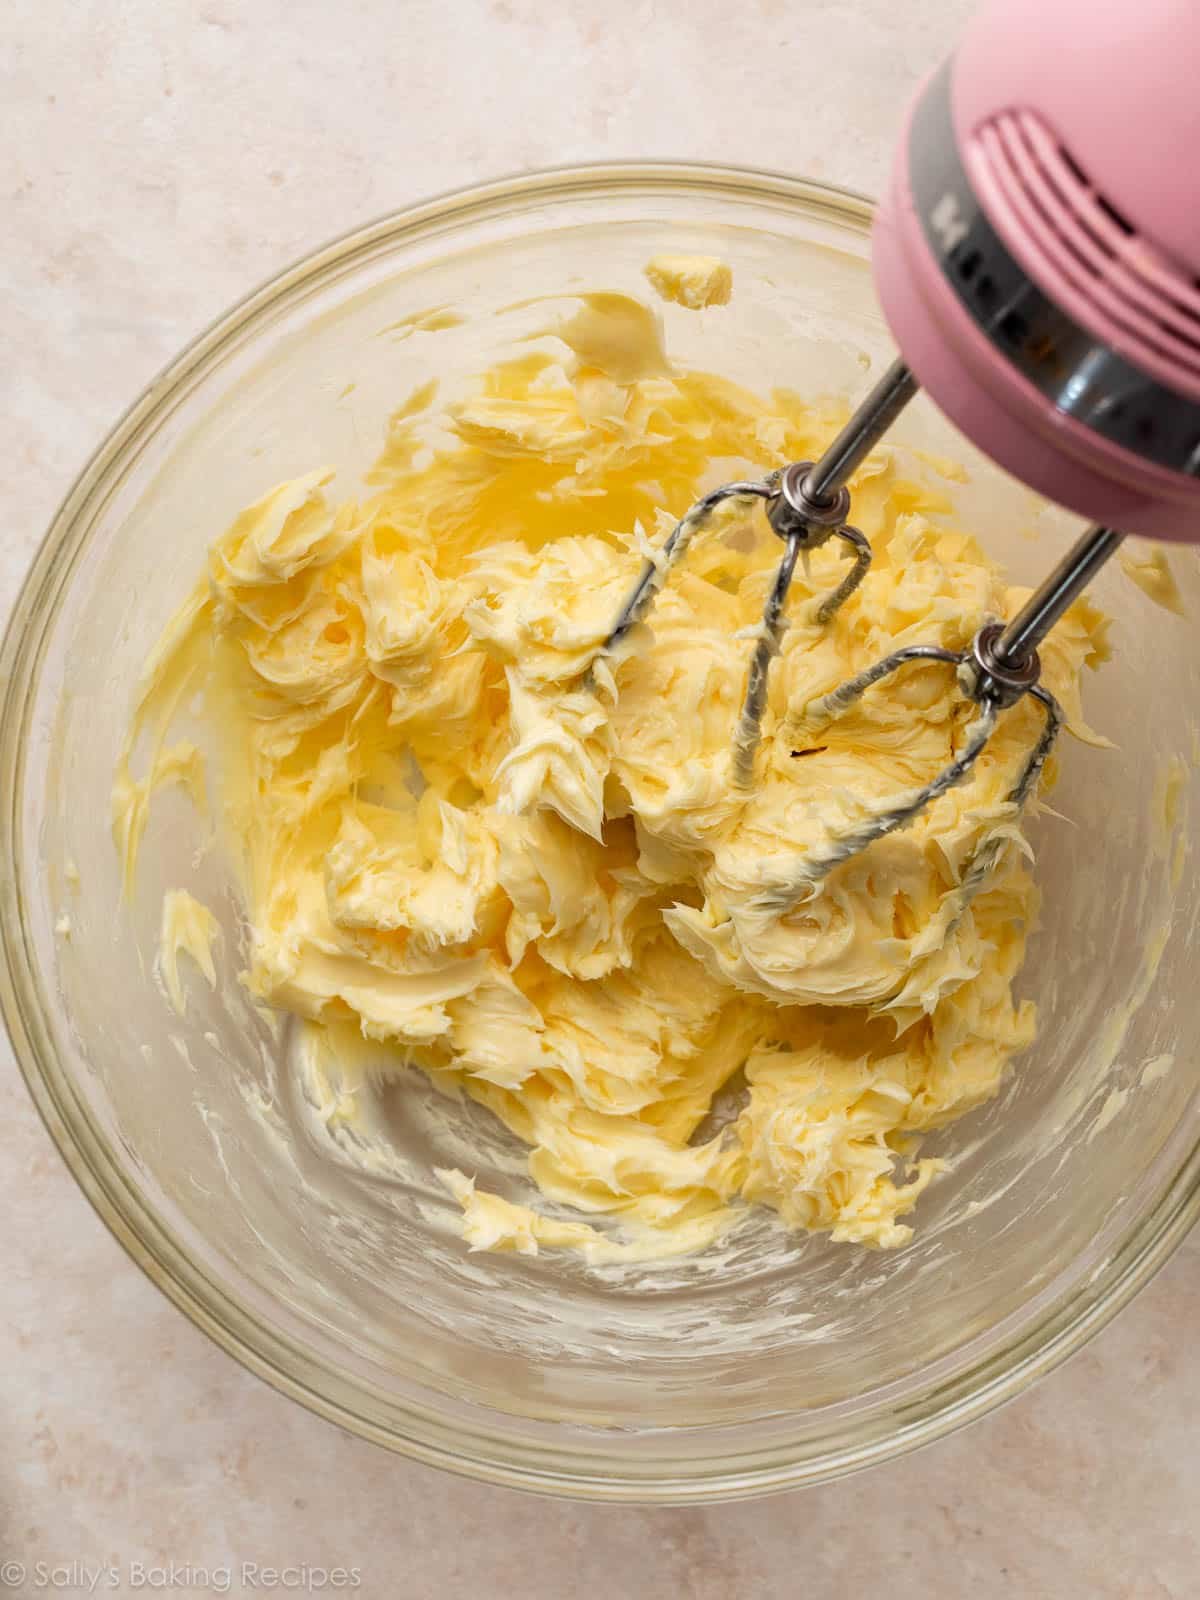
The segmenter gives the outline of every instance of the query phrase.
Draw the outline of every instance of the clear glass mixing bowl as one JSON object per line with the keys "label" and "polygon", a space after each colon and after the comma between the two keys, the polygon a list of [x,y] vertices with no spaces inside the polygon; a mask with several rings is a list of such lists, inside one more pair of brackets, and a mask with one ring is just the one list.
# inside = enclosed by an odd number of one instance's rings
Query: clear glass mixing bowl
{"label": "clear glass mixing bowl", "polygon": [[[3,1007],[30,1090],[77,1179],[128,1252],[201,1328],[283,1391],[371,1440],[481,1479],[585,1497],[668,1502],[739,1496],[817,1480],[893,1456],[990,1409],[1078,1347],[1161,1263],[1196,1215],[1199,1121],[1193,1060],[1200,999],[1189,954],[1200,898],[1178,782],[1197,756],[1200,638],[1112,570],[1097,588],[1113,617],[1116,661],[1090,685],[1089,720],[1120,743],[1119,754],[1068,741],[1056,809],[1035,825],[1046,903],[1021,988],[1040,1005],[1040,1036],[996,1102],[937,1138],[958,1164],[920,1203],[914,1244],[891,1254],[782,1237],[765,1217],[731,1254],[627,1271],[593,1270],[559,1252],[533,1259],[465,1254],[429,1166],[460,1161],[512,1190],[512,1153],[490,1128],[447,1120],[416,1075],[376,1105],[380,1136],[408,1158],[411,1180],[366,1174],[352,1151],[316,1137],[281,1033],[247,1004],[235,980],[243,934],[224,863],[179,795],[156,802],[132,905],[123,905],[107,810],[114,759],[146,654],[234,511],[279,479],[330,462],[347,488],[376,455],[389,409],[432,375],[448,399],[532,326],[507,307],[529,295],[585,287],[645,292],[641,266],[659,248],[721,254],[735,267],[733,307],[704,317],[665,308],[672,354],[751,384],[853,395],[892,352],[869,285],[866,202],[789,178],[713,168],[633,165],[534,175],[450,196],[379,222],[321,251],[249,298],[177,359],[119,424],[72,489],[38,556],[3,646]],[[970,465],[955,508],[1021,579],[1035,580],[1063,541],[1062,520],[973,454],[919,401],[895,434],[908,448],[945,453]],[[193,982],[187,1022],[170,1011],[150,975],[163,889],[186,885],[223,915],[218,991]],[[403,331],[403,318],[450,304],[465,320],[440,332]],[[1193,610],[1200,602],[1200,566],[1190,553],[1173,558]]]}

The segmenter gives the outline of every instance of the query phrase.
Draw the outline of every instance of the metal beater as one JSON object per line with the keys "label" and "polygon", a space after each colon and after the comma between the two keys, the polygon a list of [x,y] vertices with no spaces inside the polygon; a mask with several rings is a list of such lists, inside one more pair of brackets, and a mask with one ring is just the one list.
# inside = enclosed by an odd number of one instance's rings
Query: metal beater
{"label": "metal beater", "polygon": [[[741,787],[752,785],[771,663],[779,651],[785,628],[784,607],[799,557],[836,537],[848,544],[854,562],[847,576],[816,608],[817,621],[828,624],[866,576],[873,557],[868,539],[846,521],[851,506],[847,482],[920,387],[914,375],[901,360],[892,365],[817,462],[796,462],[759,480],[730,482],[707,493],[676,523],[656,559],[648,559],[603,648],[611,652],[648,613],[667,576],[720,505],[731,500],[763,500],[768,523],[786,547],[766,599],[734,738],[734,777]],[[798,865],[795,892],[797,897],[850,857],[910,822],[932,802],[967,778],[995,729],[999,715],[1028,693],[1041,704],[1046,722],[1008,797],[1019,808],[1033,791],[1065,718],[1059,702],[1041,683],[1037,646],[1122,542],[1122,532],[1095,525],[1082,536],[1009,623],[991,622],[980,629],[966,650],[955,652],[933,645],[910,645],[880,660],[806,708],[805,723],[813,727],[837,718],[873,687],[913,662],[939,661],[953,667],[960,691],[979,708],[959,754],[923,789],[882,810]],[[990,868],[991,859],[971,866],[978,878]],[[785,903],[792,897],[783,890],[772,892]]]}

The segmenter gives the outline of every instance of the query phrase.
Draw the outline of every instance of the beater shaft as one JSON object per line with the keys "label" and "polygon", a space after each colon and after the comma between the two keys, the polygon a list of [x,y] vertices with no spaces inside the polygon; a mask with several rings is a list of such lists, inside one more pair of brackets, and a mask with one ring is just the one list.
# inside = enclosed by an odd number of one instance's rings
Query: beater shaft
{"label": "beater shaft", "polygon": [[919,389],[918,380],[902,360],[896,359],[807,474],[803,486],[806,497],[818,505],[828,504],[862,463]]}
{"label": "beater shaft", "polygon": [[1125,534],[1106,526],[1093,526],[1072,547],[1005,628],[995,644],[996,655],[1002,663],[1017,665],[1037,647],[1071,604],[1080,596],[1100,569],[1123,542]]}
{"label": "beater shaft", "polygon": [[988,698],[1004,709],[1036,685],[1041,674],[1037,647],[1124,540],[1124,533],[1098,524],[1086,530],[1032,594],[1014,618],[1006,624],[991,623],[979,631],[964,659],[971,680],[969,692],[978,703]]}

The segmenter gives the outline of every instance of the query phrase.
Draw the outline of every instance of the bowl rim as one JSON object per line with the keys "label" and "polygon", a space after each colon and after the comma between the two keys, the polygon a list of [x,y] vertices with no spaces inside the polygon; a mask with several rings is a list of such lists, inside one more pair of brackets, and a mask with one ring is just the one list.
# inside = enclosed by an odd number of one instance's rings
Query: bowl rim
{"label": "bowl rim", "polygon": [[100,1219],[146,1276],[202,1331],[249,1370],[318,1415],[403,1456],[487,1483],[591,1501],[681,1504],[733,1500],[825,1481],[902,1455],[984,1415],[1063,1362],[1109,1321],[1168,1258],[1200,1215],[1200,1141],[1193,1145],[1156,1201],[1082,1286],[1051,1303],[1045,1313],[934,1390],[916,1397],[889,1427],[802,1460],[787,1459],[787,1447],[767,1446],[752,1465],[722,1466],[683,1475],[583,1470],[579,1452],[554,1460],[555,1450],[512,1449],[507,1462],[498,1457],[498,1434],[447,1423],[432,1407],[404,1404],[405,1430],[385,1425],[351,1403],[366,1387],[341,1381],[322,1360],[264,1320],[206,1274],[126,1177],[105,1135],[84,1114],[54,1049],[23,909],[21,808],[28,715],[56,605],[85,546],[88,510],[112,488],[113,473],[191,384],[216,366],[226,346],[282,302],[329,282],[376,251],[450,222],[484,218],[530,201],[634,191],[717,192],[769,200],[866,227],[874,209],[868,197],[844,188],[763,169],[682,161],[587,162],[546,168],[455,188],[355,227],[296,260],[243,297],[189,342],[128,407],[85,463],[55,514],[15,597],[0,646],[0,838],[0,857],[14,864],[0,879],[0,1007],[23,1078],[56,1148]]}

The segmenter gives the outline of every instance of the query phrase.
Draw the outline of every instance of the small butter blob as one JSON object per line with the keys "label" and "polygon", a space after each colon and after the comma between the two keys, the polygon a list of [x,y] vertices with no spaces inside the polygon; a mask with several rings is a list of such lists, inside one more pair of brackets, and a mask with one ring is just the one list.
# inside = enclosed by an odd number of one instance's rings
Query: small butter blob
{"label": "small butter blob", "polygon": [[187,1006],[179,966],[180,954],[185,954],[196,964],[211,988],[217,981],[212,949],[219,934],[219,926],[213,913],[185,890],[171,890],[164,896],[160,936],[158,967],[167,994],[175,1011],[182,1016]]}
{"label": "small butter blob", "polygon": [[1164,550],[1161,545],[1139,541],[1129,541],[1122,547],[1118,558],[1123,571],[1150,599],[1163,608],[1179,616],[1185,615],[1184,603]]}
{"label": "small butter blob", "polygon": [[732,273],[728,264],[713,256],[662,253],[653,257],[645,267],[646,277],[661,299],[695,310],[729,304],[732,292]]}
{"label": "small butter blob", "polygon": [[[1022,599],[954,517],[944,491],[911,480],[892,451],[868,461],[852,482],[855,518],[876,552],[869,576],[827,625],[819,605],[846,571],[833,545],[797,571],[769,694],[755,785],[733,782],[731,750],[751,645],[781,549],[758,507],[738,504],[700,533],[625,649],[606,655],[603,643],[643,563],[719,471],[744,476],[817,455],[844,417],[783,389],[764,394],[667,361],[657,312],[623,295],[588,294],[531,349],[493,367],[441,411],[432,381],[400,403],[359,494],[336,496],[328,467],[271,487],[214,539],[206,569],[150,659],[113,792],[115,838],[131,876],[155,791],[168,784],[213,801],[213,823],[243,894],[250,938],[241,981],[256,999],[295,1018],[329,1074],[351,1057],[376,1081],[417,1071],[488,1110],[528,1152],[526,1196],[490,1194],[486,1170],[438,1170],[472,1250],[575,1250],[591,1261],[644,1261],[701,1249],[764,1207],[784,1226],[876,1248],[903,1245],[920,1195],[944,1168],[920,1140],[990,1098],[1035,1031],[1032,1007],[1012,992],[1038,899],[1010,792],[1042,725],[1032,701],[1007,710],[970,778],[897,832],[788,903],[776,891],[835,835],[934,776],[956,753],[973,714],[944,663],[920,661],[876,688],[838,721],[810,728],[807,708],[853,673],[910,643],[962,649],[987,617],[1010,614]],[[1078,725],[1081,670],[1103,655],[1103,622],[1087,603],[1077,603],[1044,644],[1043,677]],[[163,907],[162,973],[174,1005],[183,1008],[177,957],[186,951],[213,982],[211,914],[180,890]],[[694,297],[728,290],[707,263],[676,272],[669,259],[658,275]],[[957,892],[978,851],[996,844],[996,866],[965,909]],[[205,750],[171,735],[183,707],[212,730]],[[745,1084],[720,1126],[709,1112],[730,1080]]]}

